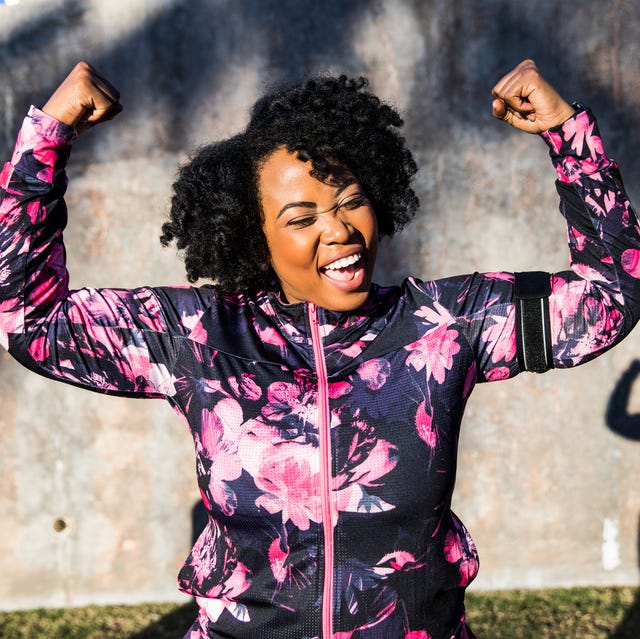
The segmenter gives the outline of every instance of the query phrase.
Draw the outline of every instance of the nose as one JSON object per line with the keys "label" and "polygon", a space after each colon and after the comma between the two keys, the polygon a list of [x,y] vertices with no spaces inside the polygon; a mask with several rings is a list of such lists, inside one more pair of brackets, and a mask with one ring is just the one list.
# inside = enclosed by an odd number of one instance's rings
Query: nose
{"label": "nose", "polygon": [[353,228],[342,211],[339,208],[338,210],[328,211],[323,215],[324,223],[322,238],[326,244],[341,243],[345,243],[349,240],[353,233]]}

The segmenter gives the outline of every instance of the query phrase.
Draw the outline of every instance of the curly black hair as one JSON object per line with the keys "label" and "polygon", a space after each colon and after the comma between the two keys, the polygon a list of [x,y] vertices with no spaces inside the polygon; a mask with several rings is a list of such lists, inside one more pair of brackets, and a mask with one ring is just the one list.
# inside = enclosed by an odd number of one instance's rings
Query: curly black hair
{"label": "curly black hair", "polygon": [[202,148],[181,168],[174,184],[169,221],[162,226],[161,242],[166,245],[175,239],[178,249],[183,250],[188,280],[194,282],[200,278],[210,278],[224,291],[276,289],[279,283],[269,264],[269,252],[262,228],[262,217],[258,189],[258,175],[263,162],[278,148],[285,147],[311,166],[310,174],[323,181],[330,179],[338,167],[346,167],[361,184],[375,211],[380,234],[391,236],[411,220],[418,206],[418,200],[410,184],[417,169],[411,153],[398,131],[404,122],[398,112],[368,91],[366,78],[313,77],[300,84],[279,89],[260,98],[252,108],[250,121],[245,131],[231,138]]}

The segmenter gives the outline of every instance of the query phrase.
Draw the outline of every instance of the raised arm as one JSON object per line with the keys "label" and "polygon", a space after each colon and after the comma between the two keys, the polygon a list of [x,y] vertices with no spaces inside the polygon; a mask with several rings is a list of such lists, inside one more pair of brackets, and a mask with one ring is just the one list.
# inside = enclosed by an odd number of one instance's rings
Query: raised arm
{"label": "raised arm", "polygon": [[[640,314],[640,271],[636,267],[640,236],[638,221],[627,196],[616,164],[606,156],[593,113],[581,108],[576,112],[541,75],[533,61],[525,60],[498,82],[493,90],[493,115],[526,132],[541,134],[549,147],[551,158],[557,173],[561,212],[567,221],[571,270],[550,277],[548,305],[549,366],[568,367],[588,361],[621,340],[636,323]],[[520,313],[516,316],[516,331],[531,320],[534,333],[536,319],[528,317],[522,302],[518,301]],[[520,336],[520,366],[524,365],[526,346]],[[544,332],[546,318],[540,316],[540,331]],[[534,346],[540,350],[545,347],[542,339]]]}
{"label": "raised arm", "polygon": [[[590,111],[571,107],[542,77],[532,61],[526,59],[493,88],[493,112],[496,117],[525,132],[540,134],[547,144],[556,173],[561,212],[567,223],[571,270],[553,274],[537,273],[527,280],[528,274],[518,275],[520,297],[530,297],[531,303],[522,304],[516,297],[516,276],[511,273],[476,274],[437,282],[437,294],[452,311],[456,323],[476,353],[479,381],[504,379],[524,370],[540,371],[553,367],[570,367],[589,361],[622,340],[639,320],[640,311],[640,227],[623,185],[616,163],[605,154],[595,118]],[[522,330],[529,331],[530,339],[522,340]]]}
{"label": "raised arm", "polygon": [[187,290],[179,294],[168,289],[139,289],[135,290],[93,289],[69,290],[62,233],[67,221],[67,211],[63,198],[66,187],[65,166],[72,142],[79,132],[111,118],[121,111],[116,90],[85,63],[79,63],[41,110],[32,107],[20,131],[13,156],[0,175],[0,344],[6,348],[23,364],[41,374],[100,391],[141,396],[163,396],[171,386],[169,369],[179,341],[182,318],[192,319],[198,312],[197,293]]}

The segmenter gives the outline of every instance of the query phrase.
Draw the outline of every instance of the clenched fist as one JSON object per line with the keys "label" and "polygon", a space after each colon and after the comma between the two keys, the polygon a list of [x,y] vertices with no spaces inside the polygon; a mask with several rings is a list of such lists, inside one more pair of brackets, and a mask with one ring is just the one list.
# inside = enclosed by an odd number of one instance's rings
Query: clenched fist
{"label": "clenched fist", "polygon": [[119,100],[119,92],[90,65],[85,62],[79,62],[56,90],[41,110],[66,124],[73,126],[79,134],[100,122],[110,120],[123,110]]}
{"label": "clenched fist", "polygon": [[574,114],[574,110],[541,75],[534,61],[530,60],[524,60],[496,84],[492,91],[494,98],[492,105],[494,117],[501,119],[518,129],[531,133],[539,133],[558,125]]}

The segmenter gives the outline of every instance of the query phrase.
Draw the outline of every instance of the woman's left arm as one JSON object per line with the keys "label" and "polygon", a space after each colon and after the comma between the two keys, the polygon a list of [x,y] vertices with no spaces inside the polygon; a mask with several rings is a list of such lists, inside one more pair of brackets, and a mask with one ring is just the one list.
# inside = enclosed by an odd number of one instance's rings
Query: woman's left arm
{"label": "woman's left arm", "polygon": [[552,160],[558,176],[557,188],[561,198],[560,209],[567,222],[571,264],[572,270],[552,275],[550,281],[549,314],[553,347],[553,366],[568,367],[590,360],[625,337],[640,318],[640,229],[637,218],[626,194],[616,163],[606,156],[594,116],[587,110],[581,110],[560,125],[543,132],[542,136],[549,146]]}
{"label": "woman's left arm", "polygon": [[560,197],[560,209],[567,222],[571,270],[550,274],[538,272],[532,274],[488,273],[449,278],[436,284],[437,296],[452,313],[457,328],[465,337],[475,354],[478,381],[493,381],[513,376],[524,370],[543,371],[553,367],[567,368],[589,361],[623,339],[640,318],[640,227],[623,185],[616,163],[606,156],[594,116],[587,110],[575,110],[543,79],[532,61],[525,60],[494,87],[493,111],[496,117],[523,131],[540,134],[549,146],[552,160],[558,176],[557,187]]}
{"label": "woman's left arm", "polygon": [[[523,131],[540,134],[548,144],[552,160],[558,176],[558,191],[561,198],[560,209],[567,222],[572,271],[555,274],[550,279],[549,313],[551,356],[555,367],[573,366],[593,358],[624,337],[635,324],[640,313],[640,233],[637,219],[628,199],[616,164],[606,156],[594,116],[582,108],[577,113],[541,75],[533,61],[525,60],[498,82],[493,89],[494,100],[492,105],[494,116]],[[523,318],[518,318],[517,324],[522,328]]]}

